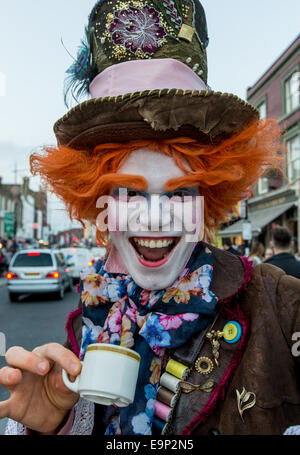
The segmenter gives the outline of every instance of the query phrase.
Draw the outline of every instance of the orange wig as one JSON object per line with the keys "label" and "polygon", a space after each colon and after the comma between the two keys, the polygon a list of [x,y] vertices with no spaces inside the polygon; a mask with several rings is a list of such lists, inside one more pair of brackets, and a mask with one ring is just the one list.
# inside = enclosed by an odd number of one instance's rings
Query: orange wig
{"label": "orange wig", "polygon": [[[252,188],[269,167],[279,168],[281,161],[281,132],[275,120],[266,120],[257,122],[238,134],[217,144],[204,145],[191,138],[179,138],[167,140],[143,140],[120,143],[101,144],[92,151],[84,150],[76,150],[63,146],[55,148],[45,148],[45,154],[33,154],[30,158],[31,170],[34,175],[40,174],[46,187],[65,202],[70,217],[79,221],[84,225],[85,220],[95,224],[99,211],[96,207],[96,202],[100,196],[109,194],[114,187],[124,186],[139,190],[147,187],[143,177],[139,176],[116,174],[131,152],[143,146],[172,157],[176,163],[187,175],[168,182],[166,190],[171,191],[181,187],[197,187],[205,202],[205,224],[208,232],[216,229],[221,221],[225,221],[238,202],[252,194]],[[103,239],[103,233],[98,233],[98,238]]]}

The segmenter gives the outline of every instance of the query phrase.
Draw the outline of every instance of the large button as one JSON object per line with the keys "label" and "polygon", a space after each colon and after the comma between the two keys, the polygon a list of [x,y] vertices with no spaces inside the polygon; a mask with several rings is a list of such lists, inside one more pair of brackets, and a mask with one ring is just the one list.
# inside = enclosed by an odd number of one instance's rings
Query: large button
{"label": "large button", "polygon": [[223,331],[224,335],[223,336],[224,340],[228,343],[232,344],[237,342],[240,340],[242,333],[242,329],[240,324],[235,321],[230,321],[224,326]]}

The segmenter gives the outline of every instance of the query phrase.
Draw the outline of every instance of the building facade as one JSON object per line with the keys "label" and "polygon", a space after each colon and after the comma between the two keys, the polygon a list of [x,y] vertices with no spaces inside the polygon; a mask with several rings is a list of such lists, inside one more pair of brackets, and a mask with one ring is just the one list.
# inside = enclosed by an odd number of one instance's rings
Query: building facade
{"label": "building facade", "polygon": [[[247,101],[258,109],[262,118],[273,118],[277,120],[282,132],[282,152],[285,157],[284,171],[288,179],[283,176],[279,171],[272,170],[259,181],[252,198],[248,200],[248,217],[252,224],[252,235],[267,246],[270,240],[272,225],[277,224],[288,226],[300,247],[300,34],[251,88],[247,89]],[[220,231],[220,237],[225,238],[241,239],[243,235],[243,219]]]}
{"label": "building facade", "polygon": [[38,240],[42,239],[44,230],[47,226],[47,194],[43,191],[34,191],[29,188],[29,178],[23,178],[23,184],[2,184],[0,177],[0,237],[16,237],[20,239],[33,239]]}
{"label": "building facade", "polygon": [[2,179],[0,176],[0,237],[15,237],[17,228],[17,226],[21,224],[22,220],[22,205],[20,195],[20,190],[19,185],[8,185],[2,183]]}

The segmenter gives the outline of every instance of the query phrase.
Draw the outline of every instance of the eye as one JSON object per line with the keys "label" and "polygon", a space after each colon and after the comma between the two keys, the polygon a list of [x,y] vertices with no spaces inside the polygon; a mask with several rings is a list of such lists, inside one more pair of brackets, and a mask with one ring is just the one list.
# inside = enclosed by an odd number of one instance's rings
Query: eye
{"label": "eye", "polygon": [[132,190],[128,190],[128,198],[130,198],[140,196],[142,195],[140,191]]}
{"label": "eye", "polygon": [[187,193],[186,192],[181,190],[176,190],[178,191],[174,191],[172,194],[172,196],[178,197],[182,197],[181,198],[187,195]]}
{"label": "eye", "polygon": [[172,192],[169,195],[170,198],[176,197],[177,199],[180,198],[180,200],[183,200],[186,195],[187,197],[188,193],[186,191],[182,190],[176,190]]}
{"label": "eye", "polygon": [[178,188],[180,189],[174,190],[174,191],[169,193],[168,195],[171,199],[173,197],[180,198],[183,202],[184,200],[184,198],[188,196],[191,197],[191,196],[195,196],[198,194],[199,194],[197,190],[193,188],[188,189],[182,188]]}
{"label": "eye", "polygon": [[112,194],[115,199],[125,202],[125,201],[129,201],[132,197],[133,198],[144,195],[143,194],[143,192],[138,190],[130,189],[122,187],[119,187],[114,190]]}

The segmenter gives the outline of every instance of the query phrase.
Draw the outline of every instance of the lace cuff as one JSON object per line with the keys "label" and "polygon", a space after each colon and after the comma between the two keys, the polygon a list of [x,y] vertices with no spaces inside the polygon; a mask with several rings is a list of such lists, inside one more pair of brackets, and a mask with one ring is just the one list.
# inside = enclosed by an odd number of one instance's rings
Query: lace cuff
{"label": "lace cuff", "polygon": [[70,435],[91,435],[93,431],[94,423],[94,419],[95,405],[91,402],[81,398],[75,406],[75,416],[73,426]]}
{"label": "lace cuff", "polygon": [[25,427],[21,424],[13,420],[9,419],[8,420],[5,431],[5,435],[25,435]]}
{"label": "lace cuff", "polygon": [[[91,435],[93,431],[94,423],[94,403],[88,401],[81,398],[75,406],[74,409],[74,419],[72,428],[69,432],[65,431],[60,431],[62,432],[58,434],[81,435]],[[26,427],[19,423],[13,420],[9,419],[5,431],[5,435],[23,435],[30,434],[30,430],[28,433]]]}
{"label": "lace cuff", "polygon": [[294,426],[290,427],[285,431],[284,435],[300,435],[300,425],[298,426]]}

